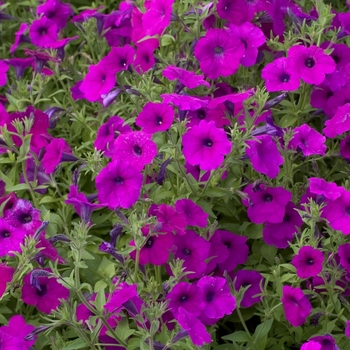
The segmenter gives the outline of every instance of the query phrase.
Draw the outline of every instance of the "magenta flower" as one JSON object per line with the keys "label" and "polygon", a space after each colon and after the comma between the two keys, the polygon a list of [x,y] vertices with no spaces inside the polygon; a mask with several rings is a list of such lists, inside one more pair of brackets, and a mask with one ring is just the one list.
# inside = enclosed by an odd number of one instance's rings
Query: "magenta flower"
{"label": "magenta flower", "polygon": [[326,121],[325,123],[326,127],[322,130],[327,137],[331,138],[335,138],[337,135],[341,135],[346,132],[350,130],[350,103],[347,103],[342,106],[338,108],[335,114],[331,119]]}
{"label": "magenta flower", "polygon": [[204,276],[198,281],[197,285],[200,289],[203,296],[205,307],[202,312],[206,317],[211,318],[218,319],[224,317],[224,315],[230,315],[235,310],[236,306],[236,302],[235,297],[231,294],[230,289],[225,278],[218,277]]}
{"label": "magenta flower", "polygon": [[157,39],[152,38],[141,42],[138,45],[134,62],[134,67],[136,71],[140,74],[142,74],[146,72],[153,67],[156,62],[155,61],[154,53],[155,49],[157,49],[159,45],[159,40]]}
{"label": "magenta flower", "polygon": [[13,315],[9,321],[7,326],[1,326],[0,328],[1,346],[3,350],[23,350],[30,349],[34,344],[36,339],[28,340],[24,339],[36,328],[34,326],[29,324],[27,325],[23,316],[19,315]]}
{"label": "magenta flower", "polygon": [[301,350],[321,350],[321,345],[317,342],[311,341],[307,341],[309,342],[304,343],[300,349]]}
{"label": "magenta flower", "polygon": [[109,93],[111,89],[115,86],[116,80],[115,74],[108,70],[105,65],[101,63],[101,60],[100,63],[96,65],[90,65],[88,74],[85,77],[79,88],[81,92],[83,92],[86,99],[90,102],[94,102],[101,98],[101,95]]}
{"label": "magenta flower", "polygon": [[215,231],[211,238],[210,239],[210,245],[209,258],[207,264],[206,274],[208,274],[212,272],[216,268],[218,264],[222,263],[228,258],[229,254],[229,250],[221,239],[220,231]]}
{"label": "magenta flower", "polygon": [[171,291],[166,297],[167,300],[169,300],[169,308],[173,314],[176,319],[179,314],[179,308],[182,308],[193,315],[198,316],[201,314],[205,307],[205,303],[201,294],[201,291],[197,285],[184,282],[180,282],[175,285]]}
{"label": "magenta flower", "polygon": [[135,122],[137,126],[142,127],[142,132],[153,134],[153,133],[165,131],[170,128],[174,119],[174,111],[173,107],[167,104],[163,103],[158,103],[148,102],[137,117]]}
{"label": "magenta flower", "polygon": [[119,160],[109,163],[105,169],[104,167],[96,178],[96,186],[98,193],[98,199],[100,203],[107,203],[110,209],[118,208],[120,207],[126,209],[132,207],[139,198],[143,181],[143,175],[128,163]]}
{"label": "magenta flower", "polygon": [[345,243],[341,245],[340,245],[338,249],[338,254],[340,258],[340,262],[344,269],[348,272],[350,272],[350,243]]}
{"label": "magenta flower", "polygon": [[176,201],[175,206],[177,212],[186,218],[187,224],[187,225],[192,226],[196,226],[205,228],[207,225],[207,220],[209,216],[199,205],[195,204],[192,200],[188,199],[182,199]]}
{"label": "magenta flower", "polygon": [[230,22],[231,23],[238,24],[238,25],[246,21],[248,21],[248,8],[245,4],[244,0],[219,0],[217,4],[217,12],[220,18],[221,18]]}
{"label": "magenta flower", "polygon": [[350,135],[347,135],[340,143],[340,153],[342,157],[346,159],[350,159]]}
{"label": "magenta flower", "polygon": [[286,318],[293,327],[297,327],[302,325],[306,322],[306,318],[310,315],[312,308],[311,303],[300,288],[295,288],[288,286],[283,286],[283,294],[281,300],[282,301],[285,315]]}
{"label": "magenta flower", "polygon": [[275,178],[279,173],[280,169],[280,165],[284,164],[284,159],[280,154],[277,146],[273,138],[269,135],[262,135],[260,136],[256,136],[254,140],[250,140],[246,142],[247,146],[246,153],[250,160],[252,164],[253,169],[261,173],[266,175],[271,178]]}
{"label": "magenta flower", "polygon": [[326,181],[322,178],[318,178],[312,177],[314,178],[309,178],[309,182],[310,186],[309,187],[310,193],[325,197],[326,198],[333,201],[334,200],[340,197],[344,189],[333,182],[328,182]]}
{"label": "magenta flower", "polygon": [[[161,232],[158,234],[154,233],[149,237],[150,229],[149,224],[148,226],[142,228],[141,230],[144,236],[148,237],[143,247],[141,248],[139,256],[139,263],[142,265],[150,264],[155,265],[161,265],[165,264],[168,260],[169,256],[169,251],[172,247],[174,243],[174,235],[171,233],[165,233]],[[135,260],[136,257],[136,251],[130,252],[130,257]],[[130,246],[135,246],[135,243],[133,239],[130,243]]]}
{"label": "magenta flower", "polygon": [[64,153],[69,154],[71,151],[69,146],[63,138],[59,138],[59,139],[54,138],[48,146],[47,144],[46,151],[42,160],[42,163],[46,174],[48,174],[52,173],[61,161],[62,158]]}
{"label": "magenta flower", "polygon": [[284,249],[288,247],[294,236],[296,234],[303,224],[303,220],[301,218],[299,213],[294,209],[298,208],[290,201],[285,208],[285,214],[282,222],[278,223],[271,223],[266,220],[263,231],[263,238],[266,244],[274,246],[277,248]]}
{"label": "magenta flower", "polygon": [[252,185],[250,185],[245,188],[244,192],[248,194],[249,199],[249,203],[245,203],[243,204],[249,207],[247,211],[249,219],[253,222],[257,224],[262,224],[267,221],[273,223],[280,223],[283,221],[286,210],[286,205],[290,202],[292,197],[292,193],[282,187],[267,187],[264,185],[259,185],[257,189],[252,189]]}
{"label": "magenta flower", "polygon": [[26,69],[33,66],[31,65],[34,63],[34,59],[32,58],[14,58],[6,60],[6,63],[11,66],[15,69],[16,77],[18,80],[22,78]]}
{"label": "magenta flower", "polygon": [[231,35],[239,38],[243,44],[245,48],[245,52],[243,56],[240,61],[241,64],[246,67],[250,67],[256,63],[258,55],[258,47],[262,46],[266,42],[266,38],[262,30],[249,22],[245,22],[238,26],[230,24],[230,33]]}
{"label": "magenta flower", "polygon": [[303,246],[299,251],[297,255],[292,259],[292,265],[295,266],[297,274],[299,278],[305,278],[314,277],[318,275],[322,271],[322,267],[324,259],[323,253],[317,249],[310,246]]}
{"label": "magenta flower", "polygon": [[[323,350],[339,350],[339,348],[336,344],[335,340],[331,335],[327,334],[326,335],[320,336],[315,336],[310,338],[310,342],[314,342],[318,343],[321,347],[318,349]],[[317,348],[318,347],[314,348],[317,349]]]}
{"label": "magenta flower", "polygon": [[174,94],[165,94],[159,95],[163,98],[163,103],[168,104],[172,103],[173,105],[177,106],[179,110],[186,110],[194,111],[201,108],[205,107],[208,103],[208,101],[197,97],[185,95],[186,94],[178,94],[172,93]]}
{"label": "magenta flower", "polygon": [[137,295],[137,286],[136,284],[128,285],[127,283],[121,282],[123,283],[119,283],[112,295],[110,299],[104,306],[105,309],[111,313],[118,311],[123,305],[125,303],[129,300]]}
{"label": "magenta flower", "polygon": [[224,160],[224,155],[230,153],[232,147],[231,143],[227,138],[225,131],[216,127],[214,122],[212,121],[208,123],[203,119],[198,125],[196,125],[185,133],[182,138],[183,150],[186,162],[192,165],[199,165],[201,170],[212,170],[218,168]]}
{"label": "magenta flower", "polygon": [[23,244],[24,237],[26,236],[27,232],[19,228],[16,228],[8,224],[4,219],[0,218],[0,256],[2,257],[7,255],[10,256],[14,256],[14,254],[9,252],[21,252],[21,248],[20,245]]}
{"label": "magenta flower", "polygon": [[187,230],[185,235],[179,236],[175,236],[176,253],[174,254],[175,258],[180,258],[178,259],[184,260],[183,266],[186,272],[191,272],[185,276],[190,279],[197,278],[202,276],[206,269],[206,263],[205,261],[209,256],[210,245],[209,242],[191,230]]}
{"label": "magenta flower", "polygon": [[164,204],[160,204],[155,211],[155,215],[157,216],[158,222],[162,224],[161,231],[164,232],[173,233],[179,235],[186,235],[186,226],[187,222],[185,217],[181,213],[176,211],[172,206]]}
{"label": "magenta flower", "polygon": [[135,49],[130,45],[125,45],[122,47],[112,47],[111,51],[100,61],[99,65],[102,65],[106,72],[111,75],[127,69],[134,61]]}
{"label": "magenta flower", "polygon": [[193,72],[171,65],[165,68],[162,72],[163,76],[170,80],[177,80],[181,83],[186,87],[190,89],[191,89],[195,88],[199,86],[203,86],[210,87],[210,84],[206,81],[204,80],[204,76],[202,75],[197,75]]}
{"label": "magenta flower", "polygon": [[327,204],[323,209],[322,216],[328,221],[331,228],[335,230],[340,230],[344,235],[350,234],[350,191],[344,190],[338,198],[333,201],[328,202]]}
{"label": "magenta flower", "polygon": [[157,153],[157,146],[152,140],[150,135],[144,132],[140,131],[129,132],[131,133],[120,134],[114,143],[114,150],[112,156],[113,161],[117,160],[127,162],[135,168],[136,170],[141,171],[145,165],[150,164],[153,160]]}
{"label": "magenta flower", "polygon": [[[55,277],[48,277],[52,271],[48,268],[42,269],[44,270],[35,269],[25,276],[23,280],[24,284],[22,288],[22,299],[25,304],[36,306],[38,310],[44,313],[49,314],[54,310],[56,310],[60,304],[60,299],[67,299],[69,296],[69,290],[65,287],[59,283]],[[42,271],[46,271],[46,274],[42,274]]]}
{"label": "magenta flower", "polygon": [[240,307],[247,308],[261,301],[261,296],[256,296],[262,293],[262,289],[264,280],[264,278],[258,271],[252,270],[238,270],[231,278],[236,281],[234,286],[237,292],[238,292],[241,287],[245,288],[248,287],[245,292],[243,298],[240,303]]}
{"label": "magenta flower", "polygon": [[7,74],[8,68],[9,70],[8,64],[3,61],[0,60],[0,86],[2,86],[6,85],[7,79]]}
{"label": "magenta flower", "polygon": [[235,73],[239,66],[240,60],[244,54],[244,46],[238,38],[231,36],[225,29],[209,29],[204,37],[200,38],[195,47],[194,55],[199,62],[200,67],[203,72],[208,78],[215,79],[221,76],[226,77]]}
{"label": "magenta flower", "polygon": [[37,14],[42,14],[49,19],[56,23],[58,29],[62,29],[62,28],[66,27],[67,22],[68,18],[74,14],[73,10],[69,4],[63,3],[58,0],[47,0],[45,3],[37,7]]}
{"label": "magenta flower", "polygon": [[315,46],[306,47],[301,45],[297,45],[292,47],[288,50],[288,57],[291,61],[292,65],[292,69],[308,84],[313,84],[318,85],[322,83],[325,78],[325,75],[334,72],[336,65],[333,59],[322,50],[322,48]]}
{"label": "magenta flower", "polygon": [[27,31],[28,27],[29,29],[29,24],[27,23],[21,23],[19,28],[17,32],[15,34],[15,40],[11,47],[10,48],[10,53],[13,54],[21,42],[30,42],[30,39],[23,34]]}
{"label": "magenta flower", "polygon": [[4,263],[0,263],[0,297],[2,297],[6,290],[7,284],[9,282],[11,282],[15,271],[16,270],[12,267],[8,266]]}
{"label": "magenta flower", "polygon": [[178,314],[177,320],[180,325],[183,329],[187,330],[193,344],[197,346],[202,346],[206,343],[210,343],[212,340],[210,335],[207,331],[203,323],[197,319],[193,313],[189,312],[184,308],[180,306]]}
{"label": "magenta flower", "polygon": [[29,35],[31,39],[33,44],[39,47],[43,48],[47,47],[53,42],[57,41],[58,35],[58,28],[55,22],[51,20],[46,17],[42,17],[42,18],[35,20],[31,26],[29,31]]}
{"label": "magenta flower", "polygon": [[345,334],[350,340],[350,321],[346,321],[346,325]]}
{"label": "magenta flower", "polygon": [[317,131],[306,124],[296,127],[293,131],[293,137],[290,142],[288,146],[293,149],[298,150],[298,148],[301,150],[304,156],[317,155],[317,154],[321,155],[325,155],[326,148],[327,148],[325,144],[326,138],[319,133]]}

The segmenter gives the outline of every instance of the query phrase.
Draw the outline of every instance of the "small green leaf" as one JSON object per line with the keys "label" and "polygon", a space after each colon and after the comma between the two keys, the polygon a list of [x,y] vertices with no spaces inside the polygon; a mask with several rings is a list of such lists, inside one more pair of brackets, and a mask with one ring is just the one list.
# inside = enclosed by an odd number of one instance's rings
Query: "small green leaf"
{"label": "small green leaf", "polygon": [[237,331],[235,332],[230,334],[222,337],[222,339],[237,342],[249,342],[250,340],[246,332],[242,331]]}

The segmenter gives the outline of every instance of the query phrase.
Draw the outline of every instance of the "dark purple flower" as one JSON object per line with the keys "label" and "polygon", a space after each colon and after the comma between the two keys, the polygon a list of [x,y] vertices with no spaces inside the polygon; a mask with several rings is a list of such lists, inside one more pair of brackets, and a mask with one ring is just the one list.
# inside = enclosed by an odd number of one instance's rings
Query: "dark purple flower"
{"label": "dark purple flower", "polygon": [[58,29],[62,29],[62,28],[66,27],[67,22],[68,18],[74,14],[73,10],[69,4],[63,3],[61,1],[57,0],[47,0],[45,3],[37,7],[37,14],[42,14],[49,19],[56,23]]}
{"label": "dark purple flower", "polygon": [[322,270],[324,258],[323,254],[321,251],[310,246],[303,246],[299,251],[297,255],[292,259],[292,265],[296,267],[297,274],[299,278],[305,278],[314,277],[318,275]]}
{"label": "dark purple flower", "polygon": [[187,222],[185,217],[180,213],[175,210],[172,206],[164,204],[160,204],[155,210],[154,214],[157,218],[158,222],[161,224],[161,228],[162,232],[166,232],[173,233],[179,235],[186,235],[186,226]]}
{"label": "dark purple flower", "polygon": [[335,114],[331,119],[326,121],[325,123],[326,127],[322,130],[327,137],[331,138],[335,138],[337,135],[341,135],[346,132],[350,130],[350,103],[347,103],[342,106],[338,108]]}
{"label": "dark purple flower", "polygon": [[183,93],[181,94],[177,94],[173,93],[171,94],[164,94],[160,95],[163,100],[163,103],[168,104],[172,103],[173,105],[177,106],[180,111],[194,111],[204,107],[208,104],[208,101],[194,96],[189,96]]}
{"label": "dark purple flower", "polygon": [[239,25],[240,24],[244,22],[248,21],[248,9],[244,0],[219,0],[217,4],[217,12],[220,18],[221,18],[230,22],[231,23]]}
{"label": "dark purple flower", "polygon": [[183,84],[185,86],[190,89],[192,89],[202,85],[203,86],[210,87],[210,84],[206,81],[204,80],[204,76],[200,75],[197,75],[193,72],[171,65],[165,68],[162,72],[163,76],[169,79],[170,80],[177,80]]}
{"label": "dark purple flower", "polygon": [[191,226],[206,227],[207,225],[207,220],[209,216],[199,205],[195,204],[192,200],[188,199],[182,199],[176,201],[175,206],[177,212],[185,217],[187,222],[187,225]]}
{"label": "dark purple flower", "polygon": [[112,47],[111,51],[101,60],[99,64],[102,65],[108,74],[115,74],[121,71],[128,69],[129,65],[131,65],[134,61],[135,49],[130,45],[125,45],[122,47]]}
{"label": "dark purple flower", "polygon": [[326,335],[320,336],[315,336],[310,338],[309,341],[315,342],[321,345],[322,346],[318,349],[321,350],[340,350],[336,344],[335,340],[331,335],[327,334]]}
{"label": "dark purple flower", "polygon": [[10,256],[14,256],[13,252],[21,252],[21,248],[20,245],[23,244],[24,239],[28,232],[20,228],[16,228],[12,226],[4,219],[0,218],[0,256],[3,257],[7,255]]}
{"label": "dark purple flower", "polygon": [[44,48],[48,47],[51,43],[56,41],[58,36],[58,30],[57,26],[55,22],[45,17],[43,17],[34,21],[30,28],[29,34],[33,44],[39,47]]}
{"label": "dark purple flower", "polygon": [[29,38],[23,34],[27,31],[28,27],[29,29],[29,24],[27,23],[21,23],[19,29],[15,34],[15,39],[14,43],[10,48],[10,52],[11,54],[15,52],[20,43],[25,42],[31,42]]}

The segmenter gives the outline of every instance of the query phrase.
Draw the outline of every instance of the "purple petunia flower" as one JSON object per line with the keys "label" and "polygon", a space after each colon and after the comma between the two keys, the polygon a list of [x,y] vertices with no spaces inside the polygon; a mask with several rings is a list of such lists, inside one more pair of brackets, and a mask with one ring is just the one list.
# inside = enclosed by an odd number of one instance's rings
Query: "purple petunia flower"
{"label": "purple petunia flower", "polygon": [[204,276],[198,281],[197,285],[201,290],[200,294],[202,295],[205,304],[205,308],[202,312],[206,317],[214,319],[218,319],[224,317],[224,315],[229,315],[235,310],[236,306],[236,302],[235,297],[231,295],[230,289],[225,278],[218,277]]}
{"label": "purple petunia flower", "polygon": [[6,85],[7,79],[7,72],[9,68],[7,63],[4,62],[6,61],[1,61],[0,59],[0,86],[2,86]]}
{"label": "purple petunia flower", "polygon": [[273,223],[282,223],[286,210],[286,205],[290,202],[292,197],[292,193],[282,187],[278,187],[274,188],[263,185],[259,185],[258,189],[252,189],[253,185],[250,185],[245,188],[243,192],[247,193],[249,198],[249,203],[244,202],[244,205],[249,206],[247,211],[249,219],[253,222],[257,224],[262,224],[267,221]]}
{"label": "purple petunia flower", "polygon": [[345,335],[350,339],[350,321],[346,321]]}
{"label": "purple petunia flower", "polygon": [[238,292],[241,287],[248,287],[245,292],[243,298],[240,303],[240,307],[246,308],[250,307],[256,303],[260,302],[262,296],[255,296],[262,293],[261,285],[265,278],[257,271],[253,270],[240,270],[233,274],[232,279],[236,281],[234,286],[237,292]]}
{"label": "purple petunia flower", "polygon": [[262,46],[266,42],[266,38],[264,34],[261,29],[255,26],[249,22],[245,22],[238,26],[230,24],[230,34],[234,36],[239,38],[243,44],[245,48],[245,52],[243,56],[240,61],[241,64],[246,67],[250,67],[256,63],[258,55],[258,47]]}
{"label": "purple petunia flower", "polygon": [[130,45],[125,45],[122,47],[112,47],[111,51],[100,61],[99,65],[102,65],[108,74],[115,74],[124,70],[127,70],[129,66],[134,62],[135,49]]}
{"label": "purple petunia flower", "polygon": [[7,284],[7,283],[12,281],[15,270],[13,267],[8,266],[4,263],[0,263],[0,297],[2,297],[6,290]]}
{"label": "purple petunia flower", "polygon": [[348,160],[350,160],[350,135],[347,135],[340,143],[340,153],[342,157]]}
{"label": "purple petunia flower", "polygon": [[338,108],[335,114],[331,119],[326,121],[325,123],[326,127],[322,130],[327,137],[331,138],[335,138],[337,135],[341,135],[346,132],[350,130],[350,103],[346,103],[346,104]]}
{"label": "purple petunia flower", "polygon": [[288,146],[291,148],[296,150],[300,148],[304,156],[316,155],[317,154],[321,155],[325,155],[326,148],[327,148],[325,144],[326,138],[319,133],[317,131],[306,124],[296,127],[293,131],[293,137],[290,142]]}
{"label": "purple petunia flower", "polygon": [[194,111],[204,107],[208,104],[208,101],[194,96],[189,96],[185,94],[178,94],[172,93],[174,94],[165,94],[159,95],[163,98],[163,103],[168,104],[172,103],[173,104],[178,107],[180,111],[186,110]]}
{"label": "purple petunia flower", "polygon": [[138,46],[136,53],[135,59],[133,64],[136,71],[140,74],[142,74],[146,72],[154,66],[156,62],[155,61],[154,53],[155,49],[157,49],[159,45],[159,40],[154,38],[153,38],[141,42]]}
{"label": "purple petunia flower", "polygon": [[268,64],[263,68],[261,76],[265,81],[266,88],[268,92],[283,91],[294,91],[298,89],[300,85],[300,78],[293,68],[290,60],[286,58],[279,58]]}
{"label": "purple petunia flower", "polygon": [[117,160],[108,164],[107,167],[103,168],[95,180],[98,193],[98,199],[100,203],[107,203],[110,209],[121,208],[127,209],[134,205],[139,198],[143,181],[143,175],[128,163]]}
{"label": "purple petunia flower", "polygon": [[192,200],[188,199],[182,199],[176,201],[175,206],[177,212],[185,217],[187,222],[187,225],[191,226],[206,227],[207,225],[207,220],[209,216],[199,205],[195,204]]}
{"label": "purple petunia flower", "polygon": [[33,58],[14,58],[10,59],[7,59],[6,62],[8,64],[15,68],[16,77],[18,80],[22,78],[24,74],[25,69],[32,67],[34,60]]}
{"label": "purple petunia flower", "polygon": [[123,305],[125,303],[129,300],[137,295],[137,286],[136,284],[128,285],[127,283],[121,282],[123,283],[119,283],[112,295],[110,299],[104,306],[105,309],[111,313],[118,311]]}
{"label": "purple petunia flower", "polygon": [[275,223],[265,222],[264,228],[262,234],[263,234],[263,238],[266,244],[274,246],[277,248],[284,249],[288,247],[294,236],[302,226],[303,222],[301,218],[299,213],[294,209],[298,208],[290,201],[285,208],[285,214],[281,223]]}
{"label": "purple petunia flower", "polygon": [[246,152],[251,162],[253,167],[256,171],[266,175],[271,178],[275,178],[278,174],[280,170],[279,166],[284,163],[284,159],[280,154],[277,146],[273,138],[269,135],[263,135],[259,136],[256,136],[256,139],[247,141],[246,143],[247,145]]}
{"label": "purple petunia flower", "polygon": [[21,252],[21,249],[20,245],[23,244],[24,237],[26,236],[27,232],[19,228],[16,228],[8,224],[4,219],[0,218],[0,256],[2,257],[7,255],[10,256],[14,256],[14,254],[9,252]]}
{"label": "purple petunia flower", "polygon": [[27,31],[28,27],[29,29],[29,24],[27,23],[21,23],[19,29],[15,34],[15,40],[11,47],[10,48],[10,52],[11,54],[14,53],[18,46],[23,42],[30,42],[30,39],[23,34]]}
{"label": "purple petunia flower", "polygon": [[282,301],[285,315],[286,318],[293,327],[297,327],[302,325],[306,322],[306,318],[310,315],[312,308],[311,303],[300,288],[295,288],[288,286],[283,286],[283,294],[281,300]]}
{"label": "purple petunia flower", "polygon": [[57,41],[58,33],[58,29],[56,23],[46,17],[42,17],[42,18],[35,20],[31,26],[29,32],[29,34],[33,44],[39,47],[44,48],[48,47],[51,43]]}
{"label": "purple petunia flower", "polygon": [[175,236],[175,241],[176,251],[174,254],[175,258],[180,258],[178,259],[184,260],[183,266],[186,272],[191,272],[186,277],[190,279],[194,278],[198,278],[202,276],[206,269],[206,263],[205,261],[209,256],[210,245],[208,241],[196,234],[196,232],[191,230],[187,230],[185,235],[179,236]]}
{"label": "purple petunia flower", "polygon": [[345,243],[341,245],[340,245],[338,249],[338,254],[340,258],[340,262],[343,268],[348,272],[350,272],[350,243]]}
{"label": "purple petunia flower", "polygon": [[305,278],[314,277],[318,275],[322,270],[324,258],[323,253],[317,249],[310,246],[303,246],[299,251],[297,255],[292,259],[292,265],[295,266],[297,274],[299,278]]}
{"label": "purple petunia flower", "polygon": [[141,171],[145,165],[150,164],[153,160],[157,153],[157,146],[152,140],[150,135],[144,132],[140,131],[135,131],[128,133],[122,134],[115,140],[113,149],[112,159],[113,161],[118,160],[125,162],[127,162],[131,165],[137,170]]}
{"label": "purple petunia flower", "polygon": [[143,132],[152,134],[158,132],[165,131],[170,128],[174,119],[174,111],[173,107],[167,104],[163,103],[158,103],[148,102],[137,117],[135,122],[137,126],[142,127]]}
{"label": "purple petunia flower", "polygon": [[321,350],[321,345],[317,342],[311,341],[306,342],[308,343],[304,343],[300,349],[301,350]]}
{"label": "purple petunia flower", "polygon": [[[36,306],[38,310],[44,313],[49,314],[54,310],[56,310],[61,303],[59,299],[67,299],[69,296],[69,290],[65,287],[59,283],[55,277],[49,278],[48,276],[52,271],[48,268],[41,270],[35,269],[25,276],[23,280],[24,284],[22,288],[22,299],[25,304]],[[47,275],[36,275],[36,271],[46,271]],[[31,276],[34,274],[35,277]]]}
{"label": "purple petunia flower", "polygon": [[175,285],[171,291],[166,297],[167,300],[169,300],[169,308],[173,314],[176,319],[179,314],[179,308],[182,308],[193,315],[198,316],[201,314],[205,307],[205,304],[202,297],[200,288],[196,285],[185,282],[180,282]]}
{"label": "purple petunia flower", "polygon": [[204,80],[204,76],[202,75],[197,75],[193,72],[171,65],[165,68],[162,72],[163,76],[170,80],[177,80],[183,84],[187,88],[191,89],[195,88],[199,86],[203,86],[210,87],[210,84],[206,81]]}
{"label": "purple petunia flower", "polygon": [[236,24],[240,24],[246,21],[248,21],[248,8],[245,4],[244,0],[219,0],[217,4],[217,12],[220,18],[221,18],[230,22],[231,23]]}
{"label": "purple petunia flower", "polygon": [[66,27],[67,22],[68,18],[74,14],[73,10],[69,4],[63,3],[61,1],[57,0],[47,0],[45,3],[37,7],[37,14],[42,14],[49,19],[56,23],[58,29],[62,29],[62,28]]}
{"label": "purple petunia flower", "polygon": [[301,78],[308,84],[314,84],[318,85],[322,83],[325,79],[325,75],[334,72],[336,65],[333,59],[322,50],[322,48],[315,46],[306,47],[301,45],[297,45],[292,47],[288,51],[288,57],[291,61],[293,70],[298,73]]}
{"label": "purple petunia flower", "polygon": [[338,346],[336,344],[335,340],[331,335],[327,334],[322,336],[317,336],[311,337],[309,341],[315,342],[321,345],[320,350],[340,350]]}
{"label": "purple petunia flower", "polygon": [[309,185],[310,193],[325,197],[326,198],[330,200],[334,200],[340,197],[342,192],[343,192],[343,188],[339,186],[337,186],[337,184],[333,182],[328,182],[323,179],[324,178],[319,178],[311,177],[313,178],[309,178]]}
{"label": "purple petunia flower", "polygon": [[173,233],[179,235],[186,235],[186,226],[187,222],[185,217],[180,213],[175,210],[172,206],[164,204],[160,204],[156,209],[154,215],[156,215],[158,222],[162,224],[161,231],[166,232]]}
{"label": "purple petunia flower", "polygon": [[209,29],[204,37],[200,38],[195,47],[194,55],[199,62],[200,67],[203,72],[208,78],[215,79],[221,76],[229,76],[235,73],[239,66],[240,60],[244,54],[244,46],[239,39],[230,35],[229,32],[223,29]]}
{"label": "purple petunia flower", "polygon": [[203,119],[198,125],[196,125],[184,134],[182,139],[183,147],[183,152],[187,163],[194,165],[199,165],[201,170],[212,170],[218,168],[224,160],[224,155],[230,153],[232,147],[231,143],[227,138],[225,131],[216,127],[214,122],[212,121],[208,123]]}
{"label": "purple petunia flower", "polygon": [[[222,263],[228,258],[230,251],[229,249],[221,239],[221,236],[220,231],[215,231],[209,241],[210,243],[209,260],[208,258],[206,273],[207,274],[211,273],[216,268],[218,264]],[[227,242],[230,247],[231,249],[231,246],[229,242]]]}

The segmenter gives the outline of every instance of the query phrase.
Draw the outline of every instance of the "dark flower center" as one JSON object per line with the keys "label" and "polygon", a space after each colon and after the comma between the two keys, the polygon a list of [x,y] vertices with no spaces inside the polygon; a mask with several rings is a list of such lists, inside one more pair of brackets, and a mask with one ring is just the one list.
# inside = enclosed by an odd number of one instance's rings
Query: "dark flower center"
{"label": "dark flower center", "polygon": [[127,64],[125,59],[121,59],[120,61],[120,65],[124,67],[126,67]]}
{"label": "dark flower center", "polygon": [[51,11],[47,12],[45,16],[50,19],[54,17],[55,16],[55,12],[54,11]]}
{"label": "dark flower center", "polygon": [[4,230],[4,231],[1,232],[1,237],[6,238],[10,237],[10,235],[11,235],[9,231]]}
{"label": "dark flower center", "polygon": [[145,245],[145,248],[151,248],[153,246],[154,242],[154,237],[150,237],[147,241]]}
{"label": "dark flower center", "polygon": [[229,250],[231,247],[231,242],[229,241],[223,242],[223,243]]}
{"label": "dark flower center", "polygon": [[269,194],[264,194],[263,199],[263,201],[269,203],[273,201],[273,197]]}
{"label": "dark flower center", "polygon": [[248,45],[248,44],[246,40],[242,39],[241,40],[241,41],[247,51]]}
{"label": "dark flower center", "polygon": [[284,222],[290,222],[291,221],[291,217],[287,214],[285,214],[283,221]]}
{"label": "dark flower center", "polygon": [[182,253],[187,256],[191,255],[191,250],[188,248],[183,248]]}
{"label": "dark flower center", "polygon": [[162,125],[163,121],[163,118],[160,116],[156,116],[155,120],[157,125]]}
{"label": "dark flower center", "polygon": [[140,156],[142,155],[142,150],[140,146],[138,145],[134,145],[133,147],[133,151],[135,155]]}
{"label": "dark flower center", "polygon": [[309,259],[306,259],[305,263],[309,266],[315,265],[314,264],[314,260],[311,258],[307,258]]}
{"label": "dark flower center", "polygon": [[189,299],[188,295],[182,295],[179,299],[180,302],[184,302],[188,300]]}
{"label": "dark flower center", "polygon": [[213,301],[215,297],[215,292],[213,291],[209,291],[206,295],[206,301],[209,303]]}
{"label": "dark flower center", "polygon": [[206,112],[202,109],[200,109],[197,111],[197,115],[198,119],[203,120],[204,120],[206,116]]}
{"label": "dark flower center", "polygon": [[298,302],[295,297],[290,295],[291,296],[288,296],[289,301],[296,305],[298,305]]}
{"label": "dark flower center", "polygon": [[224,52],[224,48],[220,46],[216,46],[214,49],[214,55],[217,56],[222,56]]}
{"label": "dark flower center", "polygon": [[41,290],[37,289],[36,292],[37,295],[41,297],[45,296],[47,293],[47,285],[41,285],[40,283],[40,286]]}
{"label": "dark flower center", "polygon": [[104,74],[102,74],[101,79],[103,83],[106,81],[106,75]]}
{"label": "dark flower center", "polygon": [[347,215],[350,215],[350,206],[349,206],[345,208],[345,211]]}
{"label": "dark flower center", "polygon": [[332,56],[334,55],[331,55],[331,56],[337,65],[340,61],[340,57],[337,55]]}
{"label": "dark flower center", "polygon": [[124,179],[122,177],[118,176],[116,177],[115,177],[113,181],[115,184],[122,185],[124,183]]}
{"label": "dark flower center", "polygon": [[144,55],[144,60],[146,63],[150,63],[150,59],[148,55]]}
{"label": "dark flower center", "polygon": [[313,68],[315,65],[315,60],[312,58],[307,58],[305,61],[305,66],[309,68]]}
{"label": "dark flower center", "polygon": [[28,213],[20,213],[18,217],[18,221],[23,224],[24,224],[28,223],[32,221],[32,216]]}
{"label": "dark flower center", "polygon": [[211,139],[207,138],[206,137],[203,141],[203,145],[206,147],[211,148],[213,145],[213,141]]}
{"label": "dark flower center", "polygon": [[322,342],[322,346],[326,346],[325,347],[333,345],[333,342],[331,340],[327,339],[323,339]]}
{"label": "dark flower center", "polygon": [[46,35],[47,33],[47,29],[45,27],[41,27],[38,31],[40,35]]}
{"label": "dark flower center", "polygon": [[286,73],[282,73],[280,77],[280,81],[283,82],[289,82],[290,78],[290,75]]}

